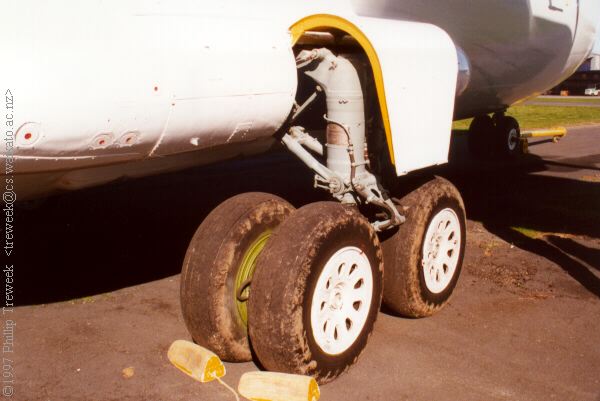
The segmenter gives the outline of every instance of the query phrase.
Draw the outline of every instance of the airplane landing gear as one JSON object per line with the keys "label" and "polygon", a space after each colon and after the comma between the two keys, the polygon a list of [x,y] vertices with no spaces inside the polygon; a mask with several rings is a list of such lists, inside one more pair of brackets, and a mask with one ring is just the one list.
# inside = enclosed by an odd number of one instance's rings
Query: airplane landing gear
{"label": "airplane landing gear", "polygon": [[[388,305],[399,313],[414,317],[430,315],[445,305],[455,286],[461,269],[465,240],[464,208],[457,190],[447,180],[435,179],[403,198],[401,205],[411,217],[407,221],[371,170],[366,140],[363,94],[357,71],[349,60],[326,49],[299,52],[297,59],[298,68],[310,67],[306,74],[315,80],[327,97],[326,144],[322,144],[303,128],[291,124],[316,96],[297,106],[280,141],[315,173],[315,186],[327,190],[337,202],[317,202],[296,210],[284,200],[268,194],[241,194],[222,203],[202,223],[189,246],[181,278],[181,302],[185,322],[195,341],[209,348],[226,361],[246,361],[254,355],[265,368],[282,372],[310,375],[322,384],[333,380],[357,361],[371,335],[384,294]],[[386,240],[385,260],[389,275],[384,284],[384,254],[377,233],[399,229]],[[370,211],[370,220],[361,214],[359,208]]]}
{"label": "airplane landing gear", "polygon": [[248,338],[247,329],[248,316],[247,312],[248,288],[255,269],[257,259],[274,230],[287,218],[294,209],[292,205],[277,196],[263,193],[245,193],[233,197],[222,203],[211,212],[198,228],[188,247],[181,276],[180,293],[182,312],[187,328],[195,342],[212,350],[223,360],[237,362],[252,360]]}
{"label": "airplane landing gear", "polygon": [[469,152],[475,157],[480,158],[490,157],[503,158],[510,158],[515,157],[521,154],[522,150],[520,128],[517,120],[512,117],[504,115],[504,113],[495,113],[493,117],[486,115],[477,116],[473,120],[469,128],[468,141]]}
{"label": "airplane landing gear", "polygon": [[386,267],[383,302],[389,309],[402,316],[414,318],[429,316],[442,308],[448,301],[455,287],[459,277],[465,250],[466,236],[465,214],[463,201],[457,189],[448,181],[442,178],[434,178],[402,198],[399,202],[407,216],[407,221],[399,227],[396,233],[383,241],[384,262]]}
{"label": "airplane landing gear", "polygon": [[493,117],[495,125],[495,142],[498,142],[494,147],[497,151],[500,157],[509,158],[519,156],[522,152],[520,129],[519,124],[515,118],[508,116],[506,116],[502,113],[496,113]]}
{"label": "airplane landing gear", "polygon": [[381,303],[383,280],[383,259],[377,235],[367,220],[353,207],[333,202],[318,202],[300,208],[281,225],[261,255],[252,284],[252,294],[249,301],[249,332],[253,348],[262,364],[270,370],[314,376],[320,384],[331,381],[349,368],[363,351],[371,334]]}
{"label": "airplane landing gear", "polygon": [[487,115],[482,115],[474,118],[470,125],[468,135],[468,148],[472,156],[479,158],[487,157],[491,150],[491,140],[490,140],[494,133],[495,127],[494,123],[491,117]]}

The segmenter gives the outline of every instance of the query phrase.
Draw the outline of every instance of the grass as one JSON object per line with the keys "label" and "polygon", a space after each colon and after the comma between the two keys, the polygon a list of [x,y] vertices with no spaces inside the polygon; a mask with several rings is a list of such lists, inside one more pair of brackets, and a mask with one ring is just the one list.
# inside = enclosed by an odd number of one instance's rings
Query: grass
{"label": "grass", "polygon": [[513,230],[531,239],[539,239],[544,237],[544,233],[543,233],[539,231],[523,227],[509,227]]}
{"label": "grass", "polygon": [[94,303],[96,300],[94,296],[84,296],[86,297],[77,298],[70,300],[70,303],[73,304],[85,304]]}
{"label": "grass", "polygon": [[524,227],[516,226],[511,226],[510,229],[521,234],[526,237],[535,240],[539,239],[543,239],[550,236],[564,238],[573,238],[574,236],[573,234],[557,232],[544,232]]}
{"label": "grass", "polygon": [[[508,109],[507,114],[516,118],[523,129],[548,128],[558,126],[570,126],[590,124],[600,124],[600,108],[594,107],[577,107],[543,106],[518,105]],[[456,130],[463,130],[468,129],[472,119],[468,119],[455,122],[452,128]]]}
{"label": "grass", "polygon": [[550,98],[546,97],[539,97],[528,100],[528,102],[532,102],[559,103],[596,103],[600,104],[600,97],[595,97],[589,96],[584,98],[582,97],[575,98],[569,97],[554,97]]}

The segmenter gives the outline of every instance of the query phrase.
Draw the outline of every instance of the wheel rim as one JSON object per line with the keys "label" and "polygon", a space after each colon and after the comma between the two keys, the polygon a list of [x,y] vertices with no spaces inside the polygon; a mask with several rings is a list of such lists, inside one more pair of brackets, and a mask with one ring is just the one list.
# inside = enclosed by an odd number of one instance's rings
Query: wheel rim
{"label": "wheel rim", "polygon": [[[250,289],[249,285],[246,285],[247,281],[251,279],[255,270],[258,257],[264,248],[272,232],[268,230],[259,235],[255,241],[253,241],[246,251],[238,269],[235,281],[234,294],[233,294],[236,304],[239,316],[243,323],[247,326],[247,301]],[[241,301],[238,297],[238,292],[244,284],[246,288],[244,288],[240,295],[245,299]]]}
{"label": "wheel rim", "polygon": [[312,299],[311,308],[311,330],[316,343],[325,353],[332,355],[340,354],[349,349],[359,336],[367,321],[371,306],[373,289],[373,275],[369,260],[363,251],[355,247],[344,247],[338,251],[328,260],[319,276]]}
{"label": "wheel rim", "polygon": [[514,128],[509,131],[507,142],[509,151],[513,151],[517,148],[518,140],[519,140],[518,135],[519,137],[517,130]]}
{"label": "wheel rim", "polygon": [[454,209],[446,208],[437,213],[432,219],[427,229],[422,251],[423,255],[422,264],[426,288],[433,293],[440,293],[446,289],[452,280],[458,264],[461,245],[461,227],[459,219]]}

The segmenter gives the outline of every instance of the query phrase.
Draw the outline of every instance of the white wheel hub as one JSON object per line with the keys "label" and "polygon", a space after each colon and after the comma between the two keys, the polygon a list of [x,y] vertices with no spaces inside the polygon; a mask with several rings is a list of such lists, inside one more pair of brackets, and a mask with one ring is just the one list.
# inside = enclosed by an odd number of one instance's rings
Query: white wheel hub
{"label": "white wheel hub", "polygon": [[511,129],[508,135],[507,142],[508,140],[508,148],[510,151],[514,151],[518,145],[519,137],[517,130],[514,128],[512,129]]}
{"label": "white wheel hub", "polygon": [[445,290],[450,283],[456,271],[458,264],[462,237],[460,221],[454,210],[450,208],[446,208],[437,213],[432,219],[427,229],[422,250],[423,254],[422,264],[426,288],[433,293],[440,293]]}
{"label": "white wheel hub", "polygon": [[310,312],[312,334],[318,346],[326,353],[332,355],[340,354],[349,349],[359,336],[367,320],[371,306],[373,289],[373,275],[369,260],[362,250],[355,247],[344,247],[331,256],[320,273],[312,299]]}

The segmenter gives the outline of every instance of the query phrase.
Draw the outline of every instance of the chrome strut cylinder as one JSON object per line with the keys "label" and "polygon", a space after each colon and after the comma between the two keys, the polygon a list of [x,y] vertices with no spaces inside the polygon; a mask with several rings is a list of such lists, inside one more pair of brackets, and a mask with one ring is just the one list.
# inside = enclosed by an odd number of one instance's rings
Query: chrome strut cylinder
{"label": "chrome strut cylinder", "polygon": [[[306,69],[305,74],[313,79],[326,96],[327,113],[324,117],[327,123],[326,138],[326,166],[322,165],[303,148],[312,142],[311,137],[300,127],[292,127],[282,140],[291,151],[298,155],[316,174],[316,185],[329,189],[334,197],[346,204],[356,204],[358,199],[378,206],[384,210],[388,216],[387,220],[373,223],[374,227],[379,231],[401,224],[404,220],[390,199],[386,198],[379,188],[376,177],[367,170],[365,120],[363,93],[358,73],[352,62],[342,56],[337,56],[326,48],[301,51],[296,59],[299,69]],[[316,149],[312,145],[312,150],[319,154],[321,149]]]}
{"label": "chrome strut cylinder", "polygon": [[[358,74],[355,68],[349,60],[341,56],[334,55],[330,50],[322,48],[300,53],[298,60],[309,59],[314,61],[317,67],[304,73],[310,77],[322,88],[326,96],[327,113],[326,117],[327,123],[327,145],[327,167],[339,175],[348,186],[352,186],[352,180],[364,176],[366,172],[364,155],[365,137],[364,105],[362,89]],[[341,201],[347,203],[354,203],[353,197],[348,192]]]}

